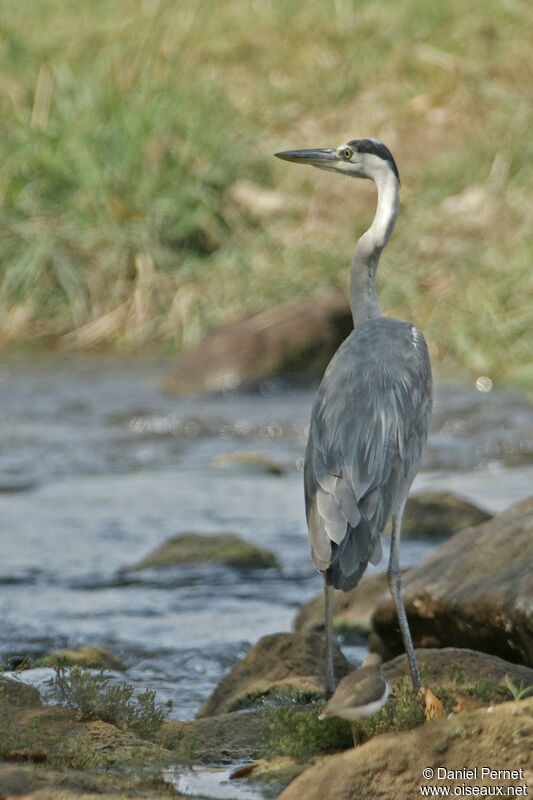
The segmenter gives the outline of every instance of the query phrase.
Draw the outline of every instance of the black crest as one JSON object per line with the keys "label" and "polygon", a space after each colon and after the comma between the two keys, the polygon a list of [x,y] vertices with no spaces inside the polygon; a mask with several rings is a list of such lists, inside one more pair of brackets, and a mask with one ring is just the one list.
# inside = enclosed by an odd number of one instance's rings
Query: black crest
{"label": "black crest", "polygon": [[397,167],[393,157],[390,151],[380,140],[370,138],[348,141],[348,145],[358,152],[372,154],[388,162],[397,179],[400,180]]}

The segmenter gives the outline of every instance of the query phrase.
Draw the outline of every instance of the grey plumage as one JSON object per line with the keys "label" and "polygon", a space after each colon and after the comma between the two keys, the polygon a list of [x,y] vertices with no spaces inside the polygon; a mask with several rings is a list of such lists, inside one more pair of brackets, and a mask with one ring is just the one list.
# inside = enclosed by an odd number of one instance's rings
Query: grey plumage
{"label": "grey plumage", "polygon": [[357,585],[369,562],[376,564],[381,560],[381,533],[391,517],[393,521],[390,559],[386,578],[394,600],[414,686],[419,688],[419,674],[400,589],[399,545],[403,510],[409,489],[417,472],[430,421],[432,394],[431,368],[427,346],[422,333],[410,323],[382,317],[376,291],[375,275],[381,254],[392,233],[399,209],[400,180],[398,170],[390,150],[378,139],[357,139],[335,148],[291,151],[276,154],[283,159],[354,177],[372,179],[378,189],[378,202],[372,225],[359,239],[351,266],[350,301],[355,329],[339,348],[326,370],[313,407],[304,466],[305,501],[313,562],[324,575],[326,594],[327,690],[334,690],[333,663],[333,587],[346,591]]}
{"label": "grey plumage", "polygon": [[304,468],[305,497],[313,560],[317,568],[325,573],[327,583],[346,591],[356,586],[370,561],[380,563],[380,536],[386,524],[401,506],[417,472],[428,428],[431,406],[431,374],[427,347],[423,335],[409,323],[380,316],[368,321],[353,331],[340,347],[327,368],[313,407]]}
{"label": "grey plumage", "polygon": [[361,667],[345,676],[340,682],[333,695],[318,718],[325,719],[329,717],[336,716],[352,721],[372,714],[379,710],[387,701],[390,695],[391,687],[381,668],[381,658],[373,653],[366,658]]}

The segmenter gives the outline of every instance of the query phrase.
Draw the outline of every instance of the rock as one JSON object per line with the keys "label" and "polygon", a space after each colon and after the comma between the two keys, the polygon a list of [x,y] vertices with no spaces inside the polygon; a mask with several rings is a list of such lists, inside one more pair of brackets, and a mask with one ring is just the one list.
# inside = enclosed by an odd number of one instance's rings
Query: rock
{"label": "rock", "polygon": [[[505,685],[506,674],[518,687],[522,681],[525,686],[533,685],[533,669],[506,661],[496,656],[469,649],[449,647],[445,648],[420,648],[416,650],[417,663],[423,676],[427,675],[426,683],[431,686],[472,686],[482,679],[491,679],[494,683]],[[403,654],[384,664],[382,669],[393,686],[403,678],[410,676],[406,655]]]}
{"label": "rock", "polygon": [[[408,570],[402,583],[402,592],[415,647],[467,646],[497,655],[511,661],[533,666],[533,507],[533,497],[516,504],[491,520],[456,534],[418,566]],[[371,649],[381,652],[385,660],[404,651],[392,600],[384,594],[372,617]]]}
{"label": "rock", "polygon": [[322,298],[296,303],[288,303],[247,316],[214,331],[196,347],[184,353],[162,381],[164,391],[179,395],[220,391],[235,388],[246,382],[266,377],[297,372],[322,373],[336,349],[353,328],[353,322],[347,299],[342,294],[332,294]]}
{"label": "rock", "polygon": [[212,764],[230,761],[242,761],[257,757],[262,727],[262,710],[252,710],[242,713],[222,714],[189,721],[167,720],[156,738],[162,746],[172,749],[175,755],[175,760],[181,763]]}
{"label": "rock", "polygon": [[[6,797],[36,793],[35,800],[83,800],[96,796],[110,800],[129,800],[139,794],[139,773],[136,767],[142,770],[154,765],[158,768],[175,763],[174,752],[140,738],[129,730],[123,730],[100,720],[81,722],[76,711],[56,705],[43,705],[38,700],[38,692],[31,687],[2,679],[0,683],[0,788]],[[175,797],[175,793],[161,786],[157,797]],[[10,688],[7,694],[4,690],[7,684]],[[145,796],[152,796],[148,789]]]}
{"label": "rock", "polygon": [[0,677],[0,706],[7,705],[19,708],[30,707],[37,707],[41,705],[40,693],[36,688],[20,681],[9,678]]}
{"label": "rock", "polygon": [[427,491],[408,497],[402,522],[402,538],[410,537],[415,538],[446,538],[468,527],[480,524],[491,519],[492,515],[469,502],[451,493]]}
{"label": "rock", "polygon": [[270,551],[243,540],[235,534],[223,533],[210,535],[194,533],[188,533],[179,535],[168,540],[143,559],[132,566],[120,569],[121,574],[152,568],[161,568],[180,565],[198,563],[216,563],[243,569],[261,569],[279,567],[274,554]]}
{"label": "rock", "polygon": [[257,762],[255,768],[248,777],[249,783],[263,792],[267,797],[278,796],[279,792],[306,769],[309,765],[307,763],[297,762],[290,758],[282,756],[279,756],[269,761],[261,760]]}
{"label": "rock", "polygon": [[[198,713],[198,718],[250,707],[266,698],[281,694],[294,695],[307,699],[324,696],[324,656],[325,638],[317,633],[279,633],[262,637],[251,649],[248,653],[222,680],[208,699],[201,707]],[[338,648],[335,648],[335,674],[339,679],[353,668]]]}
{"label": "rock", "polygon": [[[483,708],[452,717],[436,719],[408,732],[385,734],[376,736],[362,745],[339,754],[323,757],[316,764],[294,780],[279,796],[279,800],[323,800],[328,797],[337,800],[407,800],[420,795],[420,786],[448,786],[455,787],[494,786],[522,786],[532,781],[531,754],[533,750],[533,697],[519,702],[507,702],[490,709]],[[483,779],[480,772],[484,765],[492,769],[523,770],[518,778]],[[449,770],[459,770],[456,777],[438,780],[437,768],[444,766]],[[464,770],[478,767],[478,777],[464,777]],[[424,778],[423,768],[434,769],[434,778]],[[466,794],[460,787],[456,794]]]}
{"label": "rock", "polygon": [[[384,592],[388,592],[385,573],[381,573],[367,577],[364,577],[356,587],[348,592],[336,590],[334,597],[335,608],[334,617],[334,626],[337,633],[347,633],[352,632],[363,635],[368,635],[370,628],[370,620],[378,601]],[[325,626],[325,599],[322,593],[301,606],[294,622],[294,631],[323,631]]]}
{"label": "rock", "polygon": [[85,645],[78,648],[65,648],[43,656],[32,664],[32,668],[52,666],[60,664],[68,667],[78,665],[88,669],[106,669],[123,671],[126,668],[122,660],[106,648],[90,645]]}
{"label": "rock", "polygon": [[212,458],[212,464],[218,468],[244,467],[248,471],[252,471],[280,476],[283,475],[284,470],[279,464],[261,453],[241,451],[221,454]]}

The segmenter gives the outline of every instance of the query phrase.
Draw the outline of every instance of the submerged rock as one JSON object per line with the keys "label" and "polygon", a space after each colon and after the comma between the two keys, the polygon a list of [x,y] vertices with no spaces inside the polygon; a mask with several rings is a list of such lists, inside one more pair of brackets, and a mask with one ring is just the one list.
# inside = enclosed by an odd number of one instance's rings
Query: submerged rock
{"label": "submerged rock", "polygon": [[[292,697],[304,702],[324,695],[324,676],[325,638],[317,633],[279,633],[262,637],[247,654],[221,681],[212,694],[199,710],[198,716],[203,717],[237,710],[253,706],[267,698]],[[339,649],[335,647],[335,673],[338,679],[348,673],[352,667]]]}
{"label": "submerged rock", "polygon": [[121,659],[108,649],[92,645],[85,645],[78,648],[65,648],[49,654],[44,655],[31,665],[34,668],[61,665],[68,667],[78,665],[88,669],[96,669],[125,670],[125,666]]}
{"label": "submerged rock", "polygon": [[[454,794],[453,787],[467,787],[522,786],[532,781],[531,756],[533,749],[533,697],[519,702],[507,702],[495,707],[488,713],[489,709],[483,708],[455,716],[450,719],[440,718],[424,724],[411,731],[377,735],[362,745],[338,754],[324,757],[292,782],[279,796],[279,800],[323,800],[328,797],[337,800],[374,800],[379,797],[383,800],[408,800],[420,794],[420,786],[451,786],[450,795]],[[509,777],[510,773],[504,773],[496,780],[481,774],[481,766],[504,770],[516,770],[514,779]],[[443,765],[449,770],[457,770],[453,777],[438,778],[437,767]],[[464,774],[465,770],[477,766],[477,776]],[[424,768],[429,768],[431,773],[423,774]]]}
{"label": "submerged rock", "polygon": [[228,533],[212,534],[186,533],[171,538],[164,543],[140,561],[129,567],[122,568],[119,574],[123,574],[153,568],[160,568],[188,564],[216,563],[243,569],[262,569],[278,567],[276,559],[272,552],[244,540],[234,534]]}
{"label": "submerged rock", "polygon": [[340,344],[353,329],[353,322],[347,299],[341,293],[298,303],[288,303],[247,316],[214,331],[196,347],[184,353],[162,382],[163,390],[180,395],[219,391],[235,388],[245,382],[262,378],[296,372],[321,373]]}
{"label": "submerged rock", "polygon": [[234,451],[236,452],[222,454],[212,457],[212,465],[221,468],[243,468],[249,471],[264,473],[281,476],[284,472],[283,468],[276,462],[261,453],[241,451]]}
{"label": "submerged rock", "polygon": [[[533,497],[516,504],[490,521],[458,533],[420,564],[407,572],[402,582],[402,592],[415,647],[468,646],[533,667],[533,505]],[[404,651],[392,600],[384,594],[372,617],[372,635],[370,645],[387,659]]]}

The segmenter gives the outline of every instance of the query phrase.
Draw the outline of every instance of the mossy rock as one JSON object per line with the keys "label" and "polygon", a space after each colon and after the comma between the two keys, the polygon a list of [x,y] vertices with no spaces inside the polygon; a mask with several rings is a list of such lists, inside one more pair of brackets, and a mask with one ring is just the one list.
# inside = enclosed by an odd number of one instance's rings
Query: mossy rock
{"label": "mossy rock", "polygon": [[280,756],[269,760],[259,760],[247,776],[249,783],[270,794],[275,791],[276,795],[293,780],[308,768],[312,764],[305,762],[298,762],[291,758],[284,756]]}
{"label": "mossy rock", "polygon": [[135,565],[121,569],[121,574],[153,568],[160,568],[190,564],[216,563],[242,569],[256,569],[277,568],[278,564],[272,552],[244,540],[234,534],[228,533],[212,534],[187,533],[172,537]]}
{"label": "mossy rock", "polygon": [[[198,713],[198,718],[233,711],[260,704],[265,700],[275,700],[282,698],[304,703],[324,695],[325,637],[317,633],[278,633],[262,637],[220,682],[211,695],[203,704]],[[351,665],[336,645],[334,651],[335,674],[339,679],[350,671]]]}
{"label": "mossy rock", "polygon": [[125,665],[121,660],[108,649],[92,645],[85,645],[78,648],[65,648],[49,654],[44,655],[32,664],[32,668],[46,667],[60,665],[69,667],[77,665],[89,669],[98,669],[125,670]]}
{"label": "mossy rock", "polygon": [[40,693],[36,688],[20,681],[9,678],[0,678],[0,705],[8,705],[19,708],[24,707],[37,707],[41,705]]}

